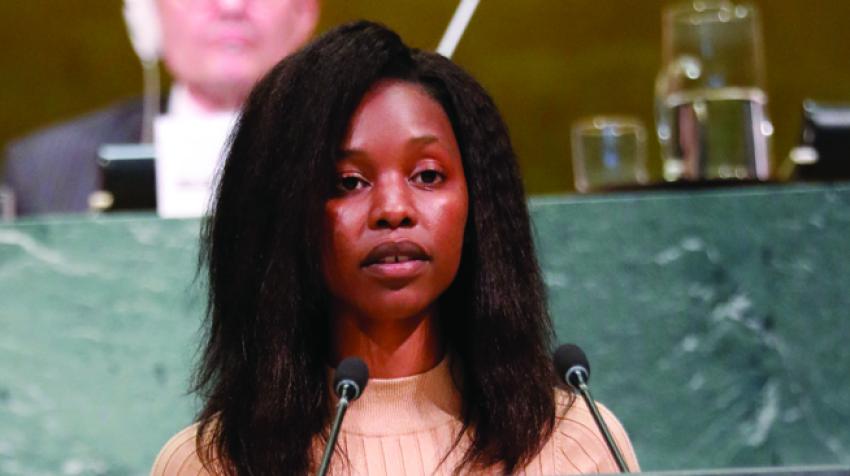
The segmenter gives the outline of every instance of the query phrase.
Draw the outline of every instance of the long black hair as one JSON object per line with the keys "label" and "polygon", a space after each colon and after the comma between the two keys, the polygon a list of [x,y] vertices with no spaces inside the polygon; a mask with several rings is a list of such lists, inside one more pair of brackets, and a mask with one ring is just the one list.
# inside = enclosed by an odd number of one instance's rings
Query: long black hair
{"label": "long black hair", "polygon": [[313,445],[325,436],[331,412],[326,377],[329,334],[326,292],[320,267],[321,221],[325,201],[332,195],[335,165],[349,120],[365,93],[380,79],[393,78],[419,84],[446,110],[460,148],[469,197],[469,211],[459,272],[439,304],[444,344],[456,358],[462,378],[462,424],[471,441],[461,467],[497,467],[508,473],[522,466],[539,451],[552,432],[556,407],[548,348],[553,336],[540,273],[534,250],[524,192],[507,129],[490,97],[472,77],[443,56],[408,48],[394,32],[376,23],[357,22],[335,28],[274,67],[255,87],[245,105],[231,143],[215,199],[214,211],[204,226],[201,257],[208,270],[209,287],[206,343],[196,374],[195,388],[204,400],[197,443],[202,458],[207,464],[217,460],[224,471],[234,474],[280,474],[282,467],[293,474],[304,474],[315,467]]}

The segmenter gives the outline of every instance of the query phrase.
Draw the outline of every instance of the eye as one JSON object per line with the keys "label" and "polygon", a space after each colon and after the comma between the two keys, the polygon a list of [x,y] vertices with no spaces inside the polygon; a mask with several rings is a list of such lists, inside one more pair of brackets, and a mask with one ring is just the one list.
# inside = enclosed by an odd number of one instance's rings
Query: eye
{"label": "eye", "polygon": [[346,175],[338,178],[337,183],[337,187],[338,191],[345,193],[352,192],[366,187],[368,184],[365,180],[355,175]]}
{"label": "eye", "polygon": [[435,170],[429,170],[431,169],[421,171],[415,174],[412,179],[414,183],[425,185],[435,185],[442,182],[444,178],[443,174]]}

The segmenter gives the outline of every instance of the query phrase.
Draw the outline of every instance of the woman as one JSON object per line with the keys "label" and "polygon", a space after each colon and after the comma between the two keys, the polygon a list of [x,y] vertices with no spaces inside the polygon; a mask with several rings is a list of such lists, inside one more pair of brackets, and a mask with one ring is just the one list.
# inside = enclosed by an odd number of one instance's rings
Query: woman
{"label": "woman", "polygon": [[[209,270],[208,336],[195,387],[205,401],[197,423],[175,436],[161,451],[152,474],[213,473],[238,474],[306,474],[315,471],[327,434],[334,403],[328,384],[329,367],[350,354],[362,357],[370,367],[370,385],[347,413],[332,470],[335,474],[567,473],[617,470],[585,407],[566,392],[556,389],[548,349],[553,336],[533,247],[525,198],[507,131],[491,99],[473,79],[444,57],[407,48],[396,34],[374,23],[360,22],[336,28],[278,65],[256,86],[246,104],[223,171],[214,213],[206,227],[204,257]],[[637,469],[632,448],[618,421],[605,412],[632,469]]]}

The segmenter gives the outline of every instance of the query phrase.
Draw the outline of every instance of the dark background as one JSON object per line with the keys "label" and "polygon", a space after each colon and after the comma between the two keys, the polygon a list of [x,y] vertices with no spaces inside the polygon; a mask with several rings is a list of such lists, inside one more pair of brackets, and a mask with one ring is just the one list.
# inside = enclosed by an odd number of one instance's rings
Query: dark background
{"label": "dark background", "polygon": [[[580,116],[619,113],[639,116],[652,133],[653,121],[653,84],[660,60],[660,19],[662,6],[672,2],[657,0],[483,0],[455,55],[455,60],[478,78],[493,95],[509,123],[529,191],[536,194],[568,191],[573,189],[569,144],[569,125]],[[0,44],[4,45],[0,75],[0,144],[47,123],[63,120],[141,92],[141,72],[126,36],[119,0],[38,0],[0,2]],[[753,2],[761,8],[766,49],[769,108],[775,127],[773,162],[775,167],[799,138],[801,101],[806,98],[850,102],[850,2],[843,0],[762,0]],[[319,33],[343,21],[365,18],[382,21],[398,31],[413,46],[434,49],[457,5],[453,0],[396,0],[390,1],[324,0]],[[654,178],[660,177],[660,159],[654,135],[650,135],[650,171]]]}

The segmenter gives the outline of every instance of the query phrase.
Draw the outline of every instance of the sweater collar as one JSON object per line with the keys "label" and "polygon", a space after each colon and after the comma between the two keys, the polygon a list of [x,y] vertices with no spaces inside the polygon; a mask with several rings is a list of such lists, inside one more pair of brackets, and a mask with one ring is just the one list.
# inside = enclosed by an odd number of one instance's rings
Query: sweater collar
{"label": "sweater collar", "polygon": [[460,420],[462,400],[451,370],[450,360],[447,356],[435,367],[423,373],[399,378],[379,379],[370,379],[361,397],[352,403],[347,412],[341,429],[342,433],[382,436],[423,431],[442,425],[454,420]]}

